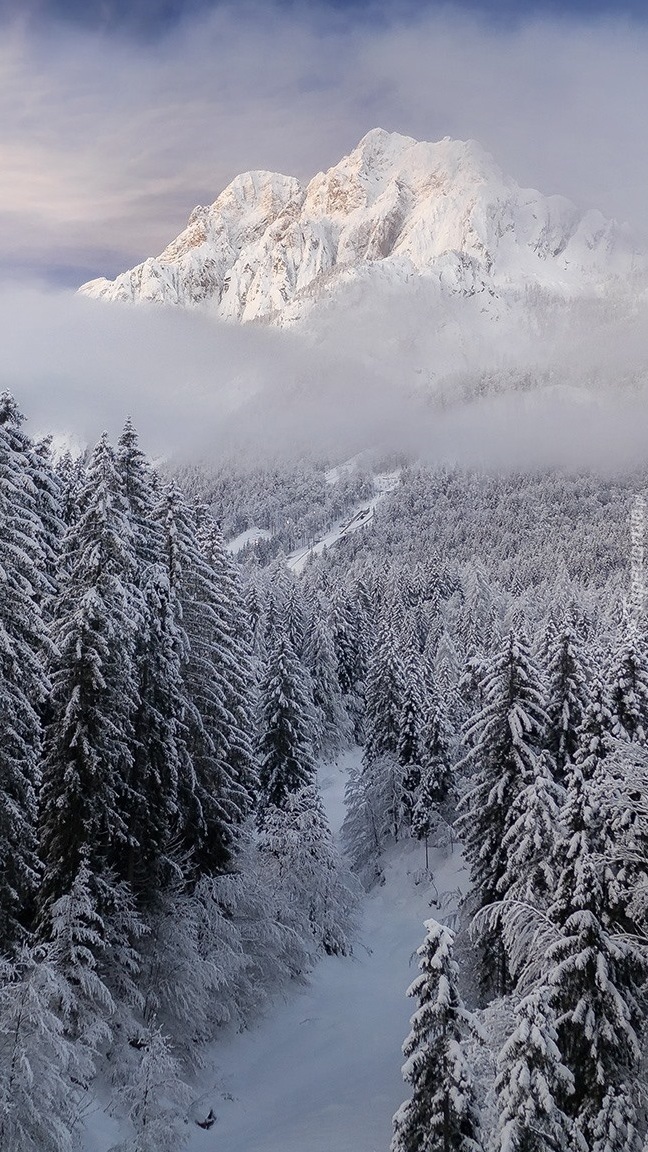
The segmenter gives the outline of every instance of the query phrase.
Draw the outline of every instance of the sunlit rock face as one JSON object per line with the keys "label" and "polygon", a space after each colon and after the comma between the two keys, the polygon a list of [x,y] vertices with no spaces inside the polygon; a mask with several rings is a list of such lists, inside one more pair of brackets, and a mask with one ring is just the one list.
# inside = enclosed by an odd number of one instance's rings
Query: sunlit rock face
{"label": "sunlit rock face", "polygon": [[116,301],[142,301],[184,306],[208,306],[220,317],[239,322],[259,320],[281,324],[299,322],[313,309],[330,302],[354,280],[397,286],[424,277],[445,296],[479,297],[481,309],[496,316],[504,303],[522,299],[536,288],[564,297],[592,294],[645,273],[646,259],[638,253],[627,230],[595,211],[581,212],[568,199],[518,187],[477,143],[448,139],[432,144],[375,128],[336,166],[315,176],[305,188],[295,178],[259,170],[238,176],[210,206],[194,208],[186,228],[162,253],[112,280],[96,279],[80,288],[85,295]]}

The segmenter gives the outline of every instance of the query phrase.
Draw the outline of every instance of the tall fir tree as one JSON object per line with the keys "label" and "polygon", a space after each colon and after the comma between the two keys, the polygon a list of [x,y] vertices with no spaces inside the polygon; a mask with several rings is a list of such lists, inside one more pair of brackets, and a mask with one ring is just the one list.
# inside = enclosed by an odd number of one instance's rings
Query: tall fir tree
{"label": "tall fir tree", "polygon": [[[485,705],[481,712],[467,724],[464,737],[470,748],[463,762],[465,768],[474,770],[473,780],[461,801],[459,826],[472,874],[476,907],[480,909],[505,896],[501,886],[508,867],[507,834],[514,819],[514,804],[520,794],[534,779],[537,756],[546,722],[540,677],[527,645],[511,632],[489,662],[482,684]],[[484,956],[484,981],[493,983],[500,992],[505,989],[508,977],[501,939],[496,932],[489,930],[482,937]]]}
{"label": "tall fir tree", "polygon": [[516,1007],[516,1027],[499,1054],[497,1075],[494,1087],[497,1104],[497,1127],[491,1143],[492,1152],[560,1152],[572,1149],[576,1152],[578,1145],[574,1138],[574,1123],[561,1108],[560,1102],[570,1096],[574,1089],[573,1076],[563,1063],[558,1045],[558,1038],[547,988],[541,987],[525,997]]}
{"label": "tall fir tree", "polygon": [[36,806],[41,746],[41,710],[49,688],[45,665],[49,645],[40,606],[49,589],[46,574],[47,557],[43,547],[46,531],[39,513],[39,490],[35,483],[30,444],[21,427],[23,419],[9,393],[1,393],[0,400],[0,718],[2,730],[0,745],[0,952],[10,953],[24,940],[40,875],[37,853]]}
{"label": "tall fir tree", "polygon": [[128,843],[126,877],[130,886],[145,903],[154,902],[162,886],[170,881],[176,866],[171,859],[176,848],[179,825],[179,789],[182,778],[189,773],[185,715],[188,707],[182,672],[187,658],[187,641],[182,625],[178,594],[165,563],[164,530],[155,514],[159,484],[140,447],[132,421],[128,419],[118,443],[115,460],[128,510],[133,538],[136,594],[139,598],[140,620],[135,639],[135,665],[137,680],[137,706],[133,716],[132,760],[127,785],[130,800],[127,806]]}
{"label": "tall fir tree", "polygon": [[517,796],[511,807],[510,824],[503,840],[503,846],[506,856],[506,869],[498,884],[499,889],[507,898],[525,902],[539,908],[545,908],[554,895],[560,866],[560,816],[565,791],[554,781],[553,760],[548,752],[544,751],[536,759],[533,777]]}
{"label": "tall fir tree", "polygon": [[412,833],[419,838],[427,837],[433,823],[435,811],[451,797],[455,789],[451,747],[452,733],[445,708],[432,679],[428,678],[426,686],[426,712],[420,737],[421,751],[421,780],[416,794],[412,818]]}
{"label": "tall fir tree", "polygon": [[422,735],[426,711],[426,698],[421,657],[415,643],[412,628],[406,629],[404,650],[402,660],[403,682],[396,753],[403,772],[404,793],[407,809],[407,822],[412,826],[414,808],[421,789],[423,749]]}
{"label": "tall fir tree", "polygon": [[257,702],[257,670],[254,659],[252,630],[245,602],[245,593],[239,569],[225,548],[221,532],[212,516],[198,509],[198,542],[201,553],[211,570],[211,583],[218,608],[214,622],[215,626],[214,646],[221,656],[213,671],[220,675],[224,700],[230,722],[218,732],[212,732],[212,739],[224,745],[226,760],[238,793],[235,818],[244,817],[256,804],[258,789],[258,776],[253,741],[254,718]]}
{"label": "tall fir tree", "polygon": [[287,635],[276,619],[275,612],[270,611],[266,640],[267,658],[260,689],[259,768],[260,795],[259,810],[261,822],[267,807],[283,808],[289,795],[313,784],[315,777],[315,763],[313,749],[315,718],[304,668],[298,659]]}
{"label": "tall fir tree", "polygon": [[402,1046],[406,1062],[403,1067],[403,1078],[412,1088],[412,1098],[404,1103],[394,1116],[394,1132],[390,1152],[480,1152],[479,1123],[470,1072],[462,1051],[462,1038],[467,1029],[475,1029],[473,1018],[463,1005],[458,990],[458,966],[453,958],[454,935],[449,929],[432,920],[427,920],[425,942],[417,949],[420,973],[408,990],[407,995],[418,1000],[418,1007],[411,1019],[411,1032]]}
{"label": "tall fir tree", "polygon": [[363,615],[342,585],[335,585],[331,597],[331,629],[337,664],[338,679],[346,709],[353,727],[355,737],[359,742],[363,737],[363,719],[365,696],[365,686],[367,671],[367,641],[363,625]]}
{"label": "tall fir tree", "polygon": [[228,866],[233,848],[234,829],[249,807],[248,781],[238,781],[235,767],[227,761],[232,746],[228,743],[237,724],[228,705],[227,673],[232,660],[224,644],[223,595],[214,569],[200,547],[196,514],[175,485],[168,485],[162,493],[158,513],[163,532],[167,575],[171,589],[178,600],[185,654],[182,674],[185,690],[184,722],[186,729],[186,753],[181,766],[178,797],[182,846],[191,854],[193,871],[197,875],[204,871],[214,873]]}
{"label": "tall fir tree", "polygon": [[390,623],[384,620],[370,660],[367,679],[365,725],[366,735],[364,758],[367,763],[384,756],[398,757],[405,686],[405,671],[394,633]]}
{"label": "tall fir tree", "polygon": [[69,892],[83,859],[98,881],[113,869],[123,868],[128,838],[128,783],[132,765],[133,717],[137,704],[137,681],[134,657],[140,603],[134,583],[136,569],[130,522],[112,450],[104,434],[92,455],[81,494],[81,512],[64,539],[64,569],[54,625],[57,654],[53,675],[50,722],[46,730],[40,821],[44,875],[39,897],[41,919],[56,900]]}
{"label": "tall fir tree", "polygon": [[[648,963],[639,946],[629,938],[621,938],[610,929],[609,905],[592,848],[597,843],[589,823],[594,817],[583,790],[580,797],[567,795],[567,857],[550,914],[560,933],[547,952],[547,969],[562,1056],[574,1079],[574,1091],[563,1103],[563,1108],[576,1119],[586,1141],[589,1145],[607,1090],[635,1077],[641,1057],[640,1035],[644,1013],[642,989],[648,974]],[[575,772],[570,793],[578,786]]]}
{"label": "tall fir tree", "polygon": [[323,606],[316,598],[311,604],[310,618],[304,644],[304,658],[310,675],[314,707],[317,719],[315,742],[315,751],[327,755],[333,753],[348,743],[351,734],[349,722],[344,706],[337,673],[337,666],[332,636]]}
{"label": "tall fir tree", "polygon": [[500,881],[506,870],[507,858],[503,845],[505,834],[510,826],[512,805],[524,788],[534,780],[537,756],[546,719],[542,704],[542,691],[538,672],[527,645],[511,632],[488,664],[482,684],[485,706],[467,725],[463,736],[468,748],[462,767],[475,770],[471,786],[462,801],[460,825],[480,907],[497,899]]}
{"label": "tall fir tree", "polygon": [[548,718],[546,745],[553,758],[556,780],[563,782],[578,749],[579,737],[589,703],[588,683],[590,679],[589,670],[575,627],[567,619],[549,644],[547,671],[548,690],[546,708]]}
{"label": "tall fir tree", "polygon": [[577,735],[578,739],[573,759],[585,780],[592,780],[601,762],[607,756],[609,739],[613,726],[608,687],[602,672],[598,671],[593,674],[589,688],[589,700]]}
{"label": "tall fir tree", "polygon": [[616,645],[612,654],[609,674],[610,692],[610,707],[612,722],[612,735],[617,738],[644,744],[648,741],[648,652],[637,623],[633,618],[627,617],[622,621]]}

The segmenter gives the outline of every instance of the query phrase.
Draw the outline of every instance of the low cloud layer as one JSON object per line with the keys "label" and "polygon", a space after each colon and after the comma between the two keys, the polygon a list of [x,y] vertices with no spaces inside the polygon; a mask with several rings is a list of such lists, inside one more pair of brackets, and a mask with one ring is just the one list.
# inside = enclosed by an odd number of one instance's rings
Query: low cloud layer
{"label": "low cloud layer", "polygon": [[[0,329],[4,333],[0,385],[14,392],[34,435],[50,432],[93,444],[104,428],[116,438],[127,414],[132,414],[149,454],[214,459],[233,454],[254,459],[307,452],[338,461],[366,447],[408,451],[426,459],[503,468],[554,465],[610,471],[648,462],[648,317],[642,305],[623,321],[603,304],[570,308],[512,342],[502,325],[491,326],[495,336],[490,345],[482,333],[473,358],[465,340],[461,357],[452,364],[453,326],[445,348],[429,334],[430,302],[419,294],[393,295],[367,303],[354,329],[342,306],[339,315],[326,311],[326,330],[309,335],[219,323],[193,312],[101,304],[69,293],[47,293],[29,290],[0,294]],[[377,336],[389,317],[401,339],[378,345]],[[503,394],[474,398],[476,389],[503,388]],[[407,314],[409,331],[399,322]]]}
{"label": "low cloud layer", "polygon": [[648,31],[645,25],[601,18],[588,23],[544,18],[496,28],[445,7],[436,13],[401,4],[368,10],[244,3],[196,13],[151,42],[0,15],[0,141],[4,167],[0,184],[0,260],[6,278],[19,275],[74,282],[96,274],[112,274],[159,250],[182,228],[195,202],[210,202],[237,172],[251,168],[278,169],[305,178],[336,161],[376,124],[428,140],[448,135],[477,138],[519,183],[561,193],[648,231],[645,109],[648,104]]}

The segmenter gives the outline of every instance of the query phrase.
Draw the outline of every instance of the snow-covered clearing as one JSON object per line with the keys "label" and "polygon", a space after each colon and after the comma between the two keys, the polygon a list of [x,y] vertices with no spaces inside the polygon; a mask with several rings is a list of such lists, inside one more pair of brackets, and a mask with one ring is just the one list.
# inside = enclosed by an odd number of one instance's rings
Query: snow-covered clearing
{"label": "snow-covered clearing", "polygon": [[[366,896],[353,957],[322,959],[305,987],[295,987],[293,996],[275,1007],[257,1027],[214,1047],[217,1077],[206,1078],[203,1087],[218,1117],[208,1132],[194,1127],[188,1148],[193,1152],[385,1152],[389,1148],[392,1114],[407,1094],[401,1078],[401,1047],[413,1007],[404,994],[416,971],[414,952],[424,937],[423,921],[431,915],[451,923],[459,889],[467,889],[467,877],[457,845],[451,855],[434,849],[429,856],[435,884],[416,879],[424,868],[424,847],[412,842],[394,847],[386,862],[385,882]],[[325,768],[320,777],[332,827],[337,828],[343,815],[342,795],[349,757]],[[434,903],[437,893],[449,896],[441,912]]]}
{"label": "snow-covered clearing", "polygon": [[226,543],[225,548],[232,554],[236,554],[249,544],[256,544],[262,540],[270,540],[273,534],[268,530],[253,526],[238,535],[238,536]]}
{"label": "snow-covered clearing", "polygon": [[320,540],[309,546],[301,547],[287,557],[287,564],[295,573],[301,573],[311,556],[320,554],[341,539],[370,523],[377,506],[388,494],[396,489],[400,481],[400,469],[393,472],[376,475],[374,479],[374,496],[358,504],[352,511],[336,522]]}

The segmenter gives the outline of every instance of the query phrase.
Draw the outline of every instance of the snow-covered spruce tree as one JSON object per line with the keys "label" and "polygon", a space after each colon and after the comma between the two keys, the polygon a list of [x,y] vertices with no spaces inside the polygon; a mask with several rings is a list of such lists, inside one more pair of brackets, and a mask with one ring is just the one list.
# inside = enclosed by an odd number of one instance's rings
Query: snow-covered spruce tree
{"label": "snow-covered spruce tree", "polygon": [[271,606],[266,637],[266,665],[260,687],[259,758],[259,780],[260,784],[259,817],[262,824],[266,810],[271,806],[283,808],[289,795],[313,784],[315,777],[315,764],[313,750],[313,738],[315,719],[307,676]]}
{"label": "snow-covered spruce tree", "polygon": [[199,546],[196,516],[176,486],[171,484],[163,491],[157,513],[163,532],[167,574],[170,586],[180,605],[185,652],[182,674],[186,692],[184,714],[187,756],[183,761],[178,783],[179,823],[182,847],[190,853],[194,873],[215,872],[227,866],[231,855],[234,829],[249,808],[249,781],[240,782],[228,760],[228,739],[237,723],[227,704],[227,679],[231,656],[223,644],[223,596],[215,572]]}
{"label": "snow-covered spruce tree", "polygon": [[383,621],[370,661],[367,676],[365,723],[366,733],[364,757],[367,764],[381,757],[388,756],[398,759],[405,685],[405,672],[394,633],[389,622]]}
{"label": "snow-covered spruce tree", "polygon": [[212,730],[212,740],[224,743],[228,767],[237,786],[243,790],[236,813],[244,816],[255,806],[258,789],[258,776],[253,744],[254,718],[257,700],[257,670],[254,656],[252,631],[245,600],[245,593],[239,569],[225,548],[221,532],[213,518],[202,509],[198,509],[198,545],[212,572],[213,587],[218,593],[218,611],[213,622],[216,632],[214,643],[220,654],[219,670],[223,681],[223,695],[230,722],[218,733]]}
{"label": "snow-covered spruce tree", "polygon": [[559,844],[561,807],[564,800],[564,791],[554,780],[552,758],[548,752],[544,751],[536,758],[533,777],[517,796],[512,805],[509,826],[503,838],[503,846],[506,856],[506,868],[497,886],[508,900],[522,901],[543,909],[554,896],[560,866]]}
{"label": "snow-covered spruce tree", "polygon": [[132,719],[138,699],[134,660],[135,634],[139,621],[139,597],[134,594],[135,565],[131,529],[112,450],[104,434],[92,455],[81,494],[81,512],[64,539],[64,564],[53,629],[57,651],[50,704],[51,717],[45,735],[40,824],[44,876],[38,899],[42,924],[54,902],[69,892],[83,860],[99,884],[111,869],[123,867],[128,839],[126,809],[130,799],[127,785],[132,765]]}
{"label": "snow-covered spruce tree", "polygon": [[53,466],[51,455],[51,437],[32,443],[28,454],[31,466],[31,474],[35,490],[36,512],[42,528],[40,535],[41,550],[44,558],[44,572],[47,584],[41,595],[41,607],[44,619],[49,623],[55,595],[57,591],[61,544],[65,529],[62,514],[62,488]]}
{"label": "snow-covered spruce tree", "polygon": [[183,676],[188,647],[182,623],[178,594],[167,567],[163,527],[155,515],[158,484],[150,465],[139,448],[137,434],[129,418],[118,443],[116,461],[130,517],[136,563],[135,583],[139,600],[140,622],[136,633],[134,658],[137,680],[137,706],[133,718],[133,755],[128,785],[131,801],[127,806],[128,854],[125,872],[128,882],[141,900],[151,903],[174,870],[170,857],[179,829],[179,783],[191,773],[184,717],[189,708]]}
{"label": "snow-covered spruce tree", "polygon": [[446,626],[441,633],[434,658],[434,681],[439,695],[443,701],[450,722],[459,727],[461,723],[461,703],[459,693],[459,684],[461,673],[460,659],[451,635]]}
{"label": "snow-covered spruce tree", "polygon": [[293,572],[286,566],[286,572],[291,579],[287,591],[287,596],[283,609],[283,623],[292,646],[299,659],[303,660],[305,655],[304,647],[308,623],[308,614],[302,591]]}
{"label": "snow-covered spruce tree", "polygon": [[458,967],[453,958],[454,935],[449,929],[432,920],[427,920],[425,941],[418,949],[420,975],[412,983],[406,994],[418,1001],[418,1007],[411,1019],[411,1031],[403,1046],[404,1057],[403,1078],[412,1088],[412,1098],[404,1103],[394,1116],[394,1132],[390,1152],[477,1152],[481,1147],[478,1116],[474,1100],[470,1073],[462,1052],[461,1041],[467,1029],[475,1027],[472,1017],[463,1005],[458,990]]}
{"label": "snow-covered spruce tree", "polygon": [[182,1079],[178,1062],[172,1051],[169,1039],[159,1028],[153,1027],[141,1038],[139,1046],[140,1058],[137,1070],[128,1083],[115,1094],[114,1107],[118,1114],[125,1115],[131,1129],[131,1136],[112,1148],[110,1152],[179,1152],[188,1139],[187,1113],[192,1097],[189,1089]]}
{"label": "snow-covered spruce tree", "polygon": [[606,1092],[636,1078],[641,1056],[640,1036],[644,1017],[642,989],[648,974],[648,964],[642,951],[631,939],[613,935],[606,925],[606,903],[596,863],[589,850],[586,833],[574,839],[574,848],[560,881],[556,900],[549,912],[561,935],[547,949],[546,968],[557,1023],[558,1041],[563,1060],[574,1077],[574,1091],[561,1101],[563,1109],[576,1119],[587,1145],[591,1147],[595,1122],[603,1106]]}
{"label": "snow-covered spruce tree", "polygon": [[488,648],[490,633],[495,613],[493,594],[482,565],[478,561],[469,567],[462,581],[464,594],[459,631],[462,647],[466,656],[485,653]]}
{"label": "snow-covered spruce tree", "polygon": [[399,761],[398,754],[404,690],[404,669],[390,625],[384,622],[370,662],[367,684],[366,742],[361,767],[350,775],[346,793],[347,814],[342,829],[342,837],[353,868],[368,882],[380,874],[378,859],[386,844],[397,840],[407,826],[410,803],[405,795],[404,784],[405,770]]}
{"label": "snow-covered spruce tree", "polygon": [[[486,668],[487,656],[481,652],[470,651],[466,656],[457,687],[458,694],[460,699],[463,715],[469,716],[480,711],[484,703],[481,693],[481,688]],[[433,671],[434,667],[432,663],[432,679],[434,679]],[[489,648],[493,647],[492,643]]]}
{"label": "snow-covered spruce tree", "polygon": [[78,496],[86,466],[88,455],[87,451],[73,458],[70,452],[66,451],[55,461],[54,468],[57,486],[59,491],[60,509],[64,531],[70,527],[78,512]]}
{"label": "snow-covered spruce tree", "polygon": [[384,755],[368,764],[364,761],[351,768],[345,791],[346,814],[341,831],[345,852],[355,872],[368,887],[381,876],[380,857],[386,846],[398,839],[405,825],[406,802],[404,795],[402,770],[395,757]]}
{"label": "snow-covered spruce tree", "polygon": [[[508,850],[505,844],[506,835],[514,819],[513,806],[520,793],[534,779],[536,762],[546,718],[542,705],[542,690],[538,672],[527,645],[510,632],[498,651],[489,661],[482,685],[485,706],[467,725],[463,737],[469,748],[462,767],[474,771],[473,780],[461,801],[459,826],[471,870],[475,903],[478,910],[505,896],[501,883],[508,869]],[[507,981],[506,964],[501,942],[496,932],[487,929],[482,937],[484,983],[493,982],[496,990],[503,991]]]}
{"label": "snow-covered spruce tree", "polygon": [[628,617],[622,621],[618,638],[612,657],[608,676],[610,685],[610,709],[612,721],[612,735],[620,739],[644,743],[648,742],[648,654],[645,642],[634,619]]}
{"label": "snow-covered spruce tree", "polygon": [[546,707],[548,719],[546,735],[546,746],[553,758],[556,779],[562,783],[565,779],[569,764],[573,761],[578,745],[578,735],[583,723],[589,703],[588,685],[590,677],[583,650],[574,625],[567,619],[549,643],[547,671],[548,685]]}
{"label": "snow-covered spruce tree", "polygon": [[0,953],[11,952],[24,937],[39,877],[36,830],[36,790],[38,782],[41,741],[40,710],[49,688],[43,661],[49,650],[40,605],[49,588],[46,578],[46,556],[43,550],[45,528],[39,513],[39,497],[29,443],[21,429],[22,417],[9,393],[1,393],[0,398],[0,710],[2,737],[0,741]]}
{"label": "snow-covered spruce tree", "polygon": [[49,953],[57,970],[66,982],[68,993],[60,999],[59,1010],[68,1038],[74,1040],[80,1050],[86,1052],[88,1061],[92,1062],[96,1054],[111,1038],[110,1020],[115,1010],[114,1000],[101,975],[98,960],[105,958],[106,940],[106,925],[97,910],[98,899],[93,891],[94,877],[83,860],[69,893],[59,898],[51,908],[51,942]]}
{"label": "snow-covered spruce tree", "polygon": [[421,779],[416,793],[412,817],[412,834],[418,838],[427,837],[433,823],[435,810],[451,796],[454,790],[454,776],[451,759],[451,731],[444,705],[437,692],[433,682],[428,681],[426,688],[426,712],[420,737],[421,755]]}
{"label": "snow-covered spruce tree", "polygon": [[262,593],[257,569],[253,569],[248,573],[248,577],[243,589],[243,608],[247,624],[250,631],[252,663],[256,674],[264,659],[265,612],[266,608],[265,599]]}
{"label": "snow-covered spruce tree", "polygon": [[118,441],[115,455],[117,471],[120,477],[124,495],[130,515],[134,550],[143,569],[160,563],[163,540],[159,525],[154,517],[159,482],[149,462],[139,446],[139,437],[129,416]]}
{"label": "snow-covered spruce tree", "polygon": [[607,740],[608,755],[598,765],[590,785],[594,803],[600,815],[601,838],[599,844],[599,855],[611,897],[614,921],[618,929],[640,937],[648,934],[648,750],[643,746],[620,741]]}
{"label": "snow-covered spruce tree", "polygon": [[126,807],[128,845],[125,877],[141,903],[148,904],[154,901],[177,867],[178,843],[182,831],[181,796],[191,792],[194,770],[189,755],[186,716],[191,711],[183,676],[187,647],[177,595],[162,564],[146,566],[139,583],[142,627],[138,632],[136,655],[138,698],[133,718],[133,751],[131,768],[127,781],[129,800]]}
{"label": "snow-covered spruce tree", "polygon": [[77,1121],[80,1098],[94,1069],[85,1049],[67,1035],[60,1008],[70,1000],[72,989],[47,949],[24,946],[11,962],[2,961],[0,965],[0,1147],[10,1152],[71,1152],[76,1145],[73,1134]]}
{"label": "snow-covered spruce tree", "polygon": [[311,605],[310,618],[304,644],[304,659],[310,675],[314,705],[317,721],[315,743],[315,752],[331,755],[351,739],[350,725],[344,706],[337,673],[337,664],[331,631],[321,601],[312,601]]}
{"label": "snow-covered spruce tree", "polygon": [[589,699],[577,737],[577,746],[574,752],[573,759],[585,780],[592,780],[601,762],[607,755],[609,740],[613,725],[608,688],[603,675],[599,671],[595,672],[589,685]]}
{"label": "snow-covered spruce tree", "polygon": [[357,903],[358,891],[356,883],[343,866],[336,850],[318,789],[313,784],[287,796],[283,808],[271,806],[265,809],[260,849],[271,858],[286,899],[306,911],[309,929],[317,946],[329,954],[346,954],[350,952],[353,912]]}
{"label": "snow-covered spruce tree", "polygon": [[591,1152],[641,1152],[643,1145],[638,1129],[637,1111],[633,1099],[633,1094],[624,1084],[616,1088],[610,1087],[605,1095],[601,1109],[592,1126],[591,1137]]}
{"label": "snow-covered spruce tree", "polygon": [[573,1093],[573,1077],[562,1062],[548,988],[540,987],[525,997],[516,1007],[516,1027],[498,1055],[498,1072],[494,1087],[498,1120],[491,1144],[492,1152],[565,1152],[570,1149],[577,1150],[579,1146],[575,1138],[573,1122],[562,1109],[559,1102]]}
{"label": "snow-covered spruce tree", "polygon": [[414,809],[420,792],[422,775],[421,764],[423,755],[422,734],[427,705],[421,657],[415,643],[412,628],[408,627],[405,632],[405,640],[402,662],[403,681],[396,753],[403,772],[403,783],[406,808],[406,822],[412,827]]}
{"label": "snow-covered spruce tree", "polygon": [[331,629],[337,664],[338,679],[344,702],[357,740],[361,741],[363,734],[363,717],[367,668],[367,651],[366,638],[362,624],[362,615],[358,606],[351,601],[350,597],[342,585],[338,584],[332,589],[331,600]]}

